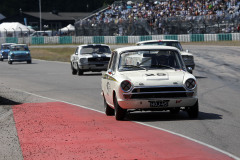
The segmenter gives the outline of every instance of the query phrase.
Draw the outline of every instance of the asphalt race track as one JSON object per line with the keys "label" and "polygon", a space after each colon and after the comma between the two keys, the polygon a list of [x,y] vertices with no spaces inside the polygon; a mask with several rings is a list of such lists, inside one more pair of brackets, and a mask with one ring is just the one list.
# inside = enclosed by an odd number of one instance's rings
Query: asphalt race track
{"label": "asphalt race track", "polygon": [[101,96],[101,73],[95,72],[89,72],[82,76],[72,76],[69,63],[34,60],[32,64],[20,63],[14,63],[10,65],[5,61],[0,63],[0,145],[0,160],[37,159],[159,159],[239,159],[240,155],[240,81],[240,47],[206,46],[198,46],[188,45],[183,47],[195,55],[196,68],[193,73],[198,78],[198,91],[200,110],[199,119],[189,119],[185,111],[177,115],[173,115],[168,112],[147,112],[131,113],[127,115],[126,121],[118,122],[112,117],[104,116],[103,111],[103,100]]}

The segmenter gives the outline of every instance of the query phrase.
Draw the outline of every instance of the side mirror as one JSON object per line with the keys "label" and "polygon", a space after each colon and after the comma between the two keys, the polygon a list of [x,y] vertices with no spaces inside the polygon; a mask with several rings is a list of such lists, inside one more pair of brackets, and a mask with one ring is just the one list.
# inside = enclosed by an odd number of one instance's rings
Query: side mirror
{"label": "side mirror", "polygon": [[113,75],[112,69],[109,69],[108,68],[107,73],[111,75],[112,73]]}
{"label": "side mirror", "polygon": [[190,50],[186,50],[187,54],[189,51]]}

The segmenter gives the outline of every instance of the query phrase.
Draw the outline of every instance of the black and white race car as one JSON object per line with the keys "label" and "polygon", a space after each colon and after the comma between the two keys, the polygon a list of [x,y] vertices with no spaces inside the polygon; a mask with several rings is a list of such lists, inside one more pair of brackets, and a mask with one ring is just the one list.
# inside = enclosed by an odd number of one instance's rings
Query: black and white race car
{"label": "black and white race car", "polygon": [[72,74],[75,75],[83,75],[84,72],[92,71],[93,72],[98,72],[106,70],[111,56],[111,50],[109,46],[104,44],[85,44],[87,45],[82,45],[78,46],[74,54],[72,54],[70,58],[71,64]]}

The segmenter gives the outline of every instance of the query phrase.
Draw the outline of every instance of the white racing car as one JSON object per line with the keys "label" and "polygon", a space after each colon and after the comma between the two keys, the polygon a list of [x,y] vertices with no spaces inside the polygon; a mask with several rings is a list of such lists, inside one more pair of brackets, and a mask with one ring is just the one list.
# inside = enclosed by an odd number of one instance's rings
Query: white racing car
{"label": "white racing car", "polygon": [[109,46],[108,45],[100,44],[85,44],[87,45],[82,45],[78,46],[74,54],[72,54],[70,58],[71,64],[72,75],[83,75],[84,72],[92,71],[93,72],[98,72],[102,71],[107,70],[107,66],[111,56],[111,51]]}
{"label": "white racing car", "polygon": [[123,120],[127,111],[163,111],[168,110],[172,113],[177,113],[181,110],[187,111],[190,118],[197,118],[199,110],[198,103],[196,78],[191,74],[187,72],[185,65],[183,61],[179,50],[175,47],[161,46],[133,46],[129,47],[119,48],[113,51],[109,63],[107,72],[102,75],[102,94],[104,101],[104,106],[106,115],[115,115],[116,120]]}

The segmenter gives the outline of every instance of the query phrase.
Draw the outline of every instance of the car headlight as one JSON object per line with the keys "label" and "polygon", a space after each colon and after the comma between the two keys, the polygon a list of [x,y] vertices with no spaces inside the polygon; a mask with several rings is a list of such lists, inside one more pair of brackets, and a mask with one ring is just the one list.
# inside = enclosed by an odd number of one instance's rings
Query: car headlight
{"label": "car headlight", "polygon": [[82,58],[78,61],[82,64],[89,62],[88,61],[88,59],[86,58]]}
{"label": "car headlight", "polygon": [[197,85],[195,80],[191,78],[187,80],[186,79],[185,86],[188,90],[192,90],[196,88]]}
{"label": "car headlight", "polygon": [[125,81],[122,81],[120,85],[121,89],[125,92],[129,92],[131,90],[132,86],[131,82],[127,80],[123,80]]}

